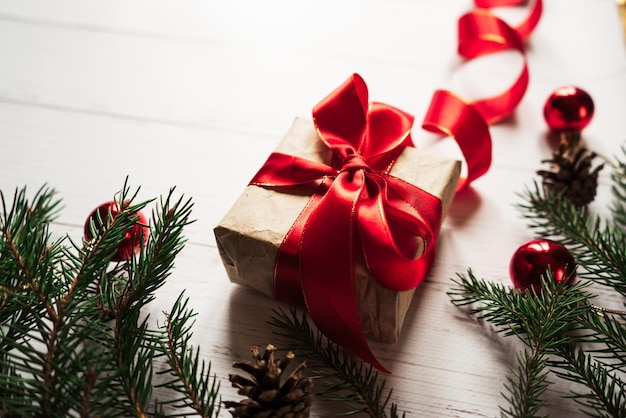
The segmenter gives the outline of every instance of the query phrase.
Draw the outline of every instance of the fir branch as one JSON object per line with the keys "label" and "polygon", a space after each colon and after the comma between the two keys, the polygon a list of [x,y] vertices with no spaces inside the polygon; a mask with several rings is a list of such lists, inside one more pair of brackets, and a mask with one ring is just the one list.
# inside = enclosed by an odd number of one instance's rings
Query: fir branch
{"label": "fir branch", "polygon": [[497,328],[497,332],[503,332],[507,335],[514,335],[521,328],[520,320],[520,316],[515,308],[515,300],[517,296],[504,286],[498,283],[489,283],[483,280],[477,279],[470,268],[466,276],[459,273],[453,283],[458,286],[450,290],[448,294],[451,298],[453,304],[460,307],[471,305],[469,313],[477,315],[479,319],[484,319],[494,324]]}
{"label": "fir branch", "polygon": [[581,348],[575,348],[573,344],[565,344],[559,347],[558,352],[560,359],[551,361],[550,366],[556,369],[555,374],[561,378],[581,384],[588,388],[588,392],[580,392],[574,391],[571,396],[575,401],[583,406],[585,414],[595,417],[604,417],[620,418],[626,416],[626,384],[618,376],[610,373],[605,366],[596,361]]}
{"label": "fir branch", "polygon": [[619,293],[626,297],[626,248],[623,244],[626,240],[626,232],[609,224],[605,224],[599,216],[590,217],[586,208],[575,206],[558,194],[542,192],[536,182],[534,189],[527,189],[524,195],[527,202],[518,206],[524,217],[529,221],[530,227],[538,236],[558,241],[567,246],[578,263],[584,270],[577,273],[580,277],[589,279],[613,288]]}
{"label": "fir branch", "polygon": [[287,338],[293,345],[288,348],[305,356],[310,362],[309,366],[313,365],[318,374],[317,378],[326,381],[326,390],[316,393],[326,399],[344,402],[355,405],[355,409],[344,414],[351,415],[359,413],[366,413],[372,418],[394,418],[399,417],[396,403],[390,402],[393,389],[385,390],[386,381],[379,382],[378,373],[373,368],[354,358],[337,345],[328,339],[319,331],[314,331],[310,326],[305,312],[300,316],[295,308],[290,308],[288,313],[280,308],[273,311],[273,315],[269,323],[278,329],[275,334]]}
{"label": "fir branch", "polygon": [[[183,247],[185,242],[182,236],[183,227],[190,223],[189,218],[192,206],[191,200],[184,201],[182,196],[177,202],[172,202],[173,188],[165,200],[161,199],[159,210],[153,211],[151,223],[153,232],[137,257],[132,257],[125,265],[124,276],[115,278],[123,283],[123,288],[115,306],[114,346],[116,354],[116,365],[122,370],[121,381],[125,390],[131,413],[138,417],[144,417],[150,404],[152,383],[152,364],[156,354],[155,342],[148,330],[147,317],[140,321],[141,309],[154,298],[154,292],[163,285],[171,270],[176,256]],[[136,213],[137,208],[126,202],[117,217]],[[125,188],[119,201],[127,202]]]}
{"label": "fir branch", "polygon": [[[529,347],[518,356],[518,366],[506,380],[508,408],[501,408],[503,415],[524,416],[537,414],[545,403],[540,397],[548,385],[549,372],[558,378],[577,383],[588,390],[573,390],[570,396],[583,407],[583,412],[594,417],[626,417],[626,384],[622,378],[626,367],[626,316],[624,312],[603,309],[590,303],[594,295],[587,293],[585,287],[591,282],[583,281],[568,287],[566,281],[556,284],[548,272],[542,281],[540,293],[523,294],[475,278],[469,269],[468,276],[460,275],[454,282],[458,286],[449,293],[456,306],[469,306],[471,313],[495,325],[497,331],[509,335],[515,335]],[[577,261],[579,277],[610,287],[622,295],[626,296],[626,171],[626,163],[611,164],[615,170],[612,174],[614,202],[611,208],[612,220],[591,214],[588,208],[574,205],[562,193],[548,192],[536,183],[522,194],[526,202],[517,206],[536,235],[557,241],[567,246]]]}
{"label": "fir branch", "polygon": [[623,321],[623,314],[612,314],[598,307],[592,305],[586,314],[580,317],[581,325],[585,332],[576,336],[576,342],[581,343],[586,343],[586,350],[591,353],[595,354],[597,359],[605,362],[606,367],[622,370],[626,369],[626,322]]}
{"label": "fir branch", "polygon": [[149,336],[147,318],[140,321],[140,310],[134,309],[123,312],[119,312],[116,317],[115,334],[113,349],[115,356],[115,364],[120,372],[119,376],[120,382],[125,392],[125,399],[127,406],[124,411],[138,418],[146,417],[151,400],[152,380],[152,367],[155,351],[153,347],[145,341]]}
{"label": "fir branch", "polygon": [[[59,242],[51,248],[48,244],[50,237],[48,230],[48,223],[55,218],[60,204],[59,200],[53,200],[55,192],[43,186],[36,194],[31,205],[26,196],[26,189],[16,190],[11,207],[8,211],[4,195],[0,190],[0,199],[3,211],[0,220],[0,278],[3,289],[3,305],[10,296],[30,289],[51,316],[56,314],[47,301],[46,289],[39,289],[38,277],[49,277],[53,273],[50,269],[50,263],[44,263],[58,253]],[[0,318],[4,322],[7,312],[0,313]]]}
{"label": "fir branch", "polygon": [[525,294],[508,288],[501,284],[488,282],[475,276],[470,268],[466,275],[460,274],[452,281],[456,285],[448,293],[453,304],[457,306],[471,306],[470,313],[478,315],[479,319],[484,319],[496,326],[498,332],[503,332],[507,335],[516,335],[530,347],[537,345],[543,350],[549,350],[569,339],[564,333],[578,328],[578,317],[587,311],[582,306],[592,297],[582,290],[590,284],[583,281],[568,287],[567,280],[556,283],[551,272],[547,271],[541,282],[543,291],[538,294],[532,289]]}
{"label": "fir branch", "polygon": [[540,410],[547,404],[546,400],[541,397],[549,387],[545,356],[536,349],[533,349],[530,353],[527,349],[517,355],[518,364],[517,369],[511,369],[513,376],[507,376],[507,382],[504,386],[509,395],[502,393],[502,395],[507,401],[509,405],[508,408],[500,407],[503,417],[538,417]]}
{"label": "fir branch", "polygon": [[513,371],[513,376],[508,376],[505,388],[509,395],[503,394],[509,405],[507,409],[501,408],[503,415],[511,417],[535,417],[547,402],[542,397],[548,387],[546,364],[546,356],[558,353],[562,346],[572,342],[571,332],[580,329],[579,318],[587,312],[590,295],[582,291],[589,283],[579,283],[569,287],[566,281],[556,282],[549,270],[541,280],[542,291],[538,293],[533,290],[523,293],[476,278],[470,269],[467,276],[459,274],[453,282],[457,285],[449,293],[454,304],[458,306],[471,306],[470,312],[489,322],[508,335],[516,335],[529,349],[518,356],[518,366]]}
{"label": "fir branch", "polygon": [[[164,327],[166,339],[162,344],[161,350],[165,353],[170,368],[161,373],[169,373],[173,377],[159,386],[165,387],[180,395],[176,398],[161,402],[162,405],[172,405],[177,408],[190,408],[203,418],[208,418],[219,415],[220,405],[218,398],[219,386],[216,376],[211,377],[211,365],[200,360],[200,351],[190,346],[189,342],[191,338],[193,322],[189,323],[196,314],[187,307],[188,299],[184,299],[181,292],[170,313],[166,315],[166,322]],[[184,412],[179,416],[187,416]]]}
{"label": "fir branch", "polygon": [[[92,223],[93,239],[77,245],[67,237],[52,242],[47,228],[60,207],[53,190],[42,187],[31,204],[26,198],[25,189],[16,191],[12,205],[7,205],[1,192],[0,245],[0,415],[8,417],[66,417],[111,416],[164,417],[163,405],[153,398],[153,361],[163,354],[162,343],[166,338],[165,332],[149,328],[149,318],[142,309],[155,297],[154,293],[171,273],[175,257],[185,244],[181,229],[190,223],[191,200],[172,199],[173,188],[153,214],[150,237],[137,256],[111,267],[110,260],[127,233],[137,222],[136,212],[145,207],[148,202],[132,204],[139,191],[131,195],[126,183],[116,199],[120,204],[120,212],[101,224],[106,226],[98,232]],[[170,356],[183,355],[177,362],[192,370],[199,365],[199,356],[180,351]],[[172,321],[172,339],[176,342],[187,337],[176,334],[181,330]],[[211,396],[217,397],[218,386],[213,386]]]}
{"label": "fir branch", "polygon": [[[153,300],[155,291],[163,285],[170,274],[175,258],[184,246],[186,240],[182,236],[183,228],[193,222],[189,219],[193,205],[190,199],[185,201],[182,196],[178,201],[172,202],[174,189],[171,189],[166,199],[161,199],[159,210],[153,211],[151,223],[153,231],[150,235],[147,243],[140,253],[138,258],[133,257],[125,265],[125,285],[116,309],[122,311],[129,309],[135,304],[142,306]],[[124,210],[134,214],[139,209],[135,207],[129,207]]]}
{"label": "fir branch", "polygon": [[[72,279],[72,272],[64,268],[61,263],[65,253],[62,239],[50,244],[49,223],[54,218],[59,202],[52,200],[54,191],[42,188],[36,195],[32,206],[25,197],[25,188],[16,193],[11,209],[6,212],[6,204],[3,198],[2,236],[3,262],[0,268],[3,284],[18,285],[22,290],[6,298],[2,316],[3,324],[10,326],[2,336],[2,345],[7,354],[1,359],[4,372],[0,378],[4,380],[5,391],[1,396],[14,397],[19,391],[26,400],[23,404],[38,404],[42,414],[49,415],[56,411],[64,415],[75,407],[76,389],[81,385],[76,379],[67,378],[66,371],[71,364],[80,375],[80,367],[84,362],[84,353],[72,344],[87,337],[88,327],[75,327],[86,315],[79,303],[74,303],[73,292],[66,292]],[[19,376],[22,372],[32,377],[20,380]],[[26,394],[37,393],[29,401]]]}

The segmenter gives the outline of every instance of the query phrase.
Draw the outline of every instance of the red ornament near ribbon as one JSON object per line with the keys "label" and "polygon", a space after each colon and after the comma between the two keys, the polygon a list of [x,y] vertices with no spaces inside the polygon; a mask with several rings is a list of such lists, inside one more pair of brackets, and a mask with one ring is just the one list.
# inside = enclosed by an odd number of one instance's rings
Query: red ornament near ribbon
{"label": "red ornament near ribbon", "polygon": [[[369,103],[366,85],[360,76],[354,75],[313,109],[313,118],[319,137],[333,152],[332,161],[326,164],[274,152],[250,183],[261,187],[290,188],[297,186],[316,185],[316,190],[281,244],[275,270],[275,298],[290,303],[304,303],[317,327],[330,339],[382,371],[387,371],[378,361],[369,348],[362,326],[357,298],[354,267],[357,252],[361,253],[369,270],[380,284],[393,290],[402,291],[414,288],[424,279],[432,264],[442,215],[441,201],[435,196],[388,173],[404,147],[412,146],[410,135],[413,117],[399,109],[380,103]],[[417,254],[416,237],[424,241],[424,252]]]}
{"label": "red ornament near ribbon", "polygon": [[454,137],[467,163],[467,177],[458,184],[460,190],[487,172],[491,163],[491,140],[488,126],[502,120],[513,112],[525,94],[529,81],[529,75],[525,57],[524,43],[537,25],[542,12],[542,0],[536,0],[525,20],[514,28],[490,12],[487,8],[522,4],[524,0],[474,0],[478,8],[462,16],[458,23],[458,54],[469,60],[485,55],[512,49],[517,51],[524,57],[524,64],[518,77],[510,88],[498,95],[470,102],[447,90],[436,90],[422,125],[424,129]]}

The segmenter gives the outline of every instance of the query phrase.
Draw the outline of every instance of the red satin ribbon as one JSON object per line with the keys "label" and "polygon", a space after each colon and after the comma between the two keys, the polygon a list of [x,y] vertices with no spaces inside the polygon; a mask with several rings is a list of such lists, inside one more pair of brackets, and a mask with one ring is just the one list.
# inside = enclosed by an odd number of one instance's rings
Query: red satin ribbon
{"label": "red satin ribbon", "polygon": [[[333,158],[329,165],[274,152],[250,183],[266,187],[287,187],[313,185],[317,187],[305,208],[294,223],[281,244],[275,270],[275,298],[290,303],[304,302],[315,324],[328,338],[382,371],[387,371],[378,361],[369,348],[362,326],[356,294],[355,261],[363,259],[372,274],[381,285],[396,291],[402,291],[414,288],[424,279],[432,263],[442,214],[441,202],[438,198],[419,188],[388,174],[395,160],[405,146],[412,146],[410,135],[413,119],[409,114],[387,105],[368,102],[366,85],[360,76],[355,74],[314,108],[313,119],[320,138],[333,152]],[[426,248],[421,255],[417,255],[417,239],[423,239]]]}
{"label": "red satin ribbon", "polygon": [[525,20],[513,28],[485,8],[519,5],[524,0],[475,0],[476,5],[480,7],[462,16],[458,23],[458,53],[468,60],[485,55],[511,49],[518,51],[525,58],[521,72],[511,87],[498,95],[470,102],[449,91],[437,90],[434,94],[424,119],[422,126],[426,130],[454,137],[467,163],[467,178],[460,180],[459,189],[465,187],[488,171],[491,161],[491,140],[488,125],[496,123],[511,114],[523,97],[529,82],[529,75],[525,57],[524,41],[528,38],[540,19],[542,8],[542,0],[536,0]]}
{"label": "red satin ribbon", "polygon": [[[274,152],[249,184],[275,188],[312,187],[310,199],[284,238],[276,260],[274,291],[277,299],[293,304],[304,303],[316,325],[328,338],[382,371],[387,371],[371,352],[363,331],[356,294],[354,262],[362,258],[374,276],[383,286],[399,291],[414,288],[423,280],[432,264],[441,217],[441,203],[436,197],[389,174],[394,161],[404,147],[413,145],[409,135],[414,118],[398,109],[378,103],[368,104],[367,89],[362,79],[356,74],[314,108],[313,115],[319,136],[333,152],[333,161],[326,164]],[[524,44],[539,20],[542,8],[542,0],[536,0],[527,18],[514,29],[485,9],[476,9],[460,18],[458,53],[468,59],[509,49],[518,50],[525,59],[522,71],[511,87],[499,95],[470,102],[449,91],[436,90],[423,122],[422,128],[455,137],[467,163],[467,177],[459,184],[461,189],[488,171],[491,163],[491,139],[488,126],[508,116],[522,99],[529,81]],[[478,7],[515,6],[523,0],[475,0]],[[423,254],[416,257],[416,238],[422,238],[426,246]]]}

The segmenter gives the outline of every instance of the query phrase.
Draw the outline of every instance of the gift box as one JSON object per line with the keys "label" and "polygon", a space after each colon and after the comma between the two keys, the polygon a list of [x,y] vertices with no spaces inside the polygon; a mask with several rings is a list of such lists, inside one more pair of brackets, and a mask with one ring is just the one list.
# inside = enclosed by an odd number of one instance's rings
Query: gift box
{"label": "gift box", "polygon": [[338,345],[382,371],[386,371],[369,348],[366,335],[390,344],[397,340],[416,287],[425,278],[433,262],[440,225],[455,194],[460,173],[460,162],[426,153],[414,148],[410,136],[414,117],[403,111],[383,103],[369,102],[364,81],[355,74],[313,108],[313,120],[298,118],[237,201],[214,230],[219,252],[231,281],[248,286],[284,302],[306,308],[318,329]]}
{"label": "gift box", "polygon": [[[274,272],[279,248],[285,236],[309,201],[309,195],[296,193],[287,193],[250,184],[214,230],[219,251],[228,275],[232,282],[251,287],[271,297],[274,295]],[[395,342],[399,336],[404,318],[412,300],[415,289],[394,292],[378,283],[361,261],[355,267],[356,291],[362,323],[366,334],[376,339],[389,343]],[[412,147],[407,147],[401,152],[389,174],[400,178],[438,197],[442,203],[443,214],[445,214],[453,198],[460,172],[460,161],[433,155]],[[331,158],[331,153],[327,146],[320,140],[312,122],[306,119],[297,118],[278,146],[276,152],[300,157],[314,161],[325,162]]]}

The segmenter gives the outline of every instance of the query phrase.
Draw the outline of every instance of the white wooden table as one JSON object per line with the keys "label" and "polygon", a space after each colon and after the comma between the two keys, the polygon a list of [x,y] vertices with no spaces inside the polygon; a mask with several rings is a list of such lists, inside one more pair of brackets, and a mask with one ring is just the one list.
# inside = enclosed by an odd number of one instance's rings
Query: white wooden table
{"label": "white wooden table", "polygon": [[[189,242],[177,260],[176,269],[153,305],[154,316],[170,308],[178,293],[185,288],[198,315],[193,339],[222,382],[222,399],[238,399],[227,380],[232,361],[248,357],[250,345],[272,342],[271,329],[266,323],[277,302],[230,283],[221,264],[212,231],[297,116],[309,117],[312,106],[355,71],[367,80],[371,99],[392,104],[416,115],[415,143],[434,152],[449,152],[432,145],[432,136],[418,128],[435,88],[448,88],[471,99],[498,93],[512,83],[522,65],[518,53],[504,53],[463,65],[456,53],[456,21],[473,6],[471,0],[353,1],[170,1],[0,0],[0,187],[6,194],[25,184],[33,194],[44,182],[57,189],[65,205],[54,232],[79,238],[87,213],[120,189],[127,174],[132,187],[141,186],[140,199],[166,194],[171,186],[194,199],[196,222],[186,229]],[[401,408],[414,417],[497,417],[504,377],[518,347],[515,341],[497,336],[451,304],[446,293],[454,276],[472,267],[477,276],[508,284],[508,262],[517,247],[533,237],[513,205],[551,151],[541,110],[546,98],[558,86],[574,84],[590,92],[596,103],[596,116],[583,135],[591,148],[612,156],[626,140],[626,61],[623,35],[615,0],[545,0],[543,17],[527,46],[531,83],[513,117],[491,128],[494,144],[492,170],[456,199],[442,229],[437,260],[428,280],[419,288],[397,345],[371,343],[376,353],[394,373],[387,379]],[[578,416],[576,405],[558,397],[566,388],[558,384],[550,390],[553,417]],[[524,9],[499,11],[513,23],[524,15]],[[604,173],[597,208],[606,203],[608,178]],[[328,416],[327,406],[317,402],[313,416]]]}

